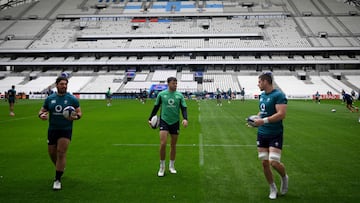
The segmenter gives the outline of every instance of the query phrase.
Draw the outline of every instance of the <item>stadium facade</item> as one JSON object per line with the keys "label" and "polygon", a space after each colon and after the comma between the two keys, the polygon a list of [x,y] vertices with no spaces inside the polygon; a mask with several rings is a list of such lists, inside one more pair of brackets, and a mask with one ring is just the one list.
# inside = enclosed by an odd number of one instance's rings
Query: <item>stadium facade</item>
{"label": "stadium facade", "polygon": [[[133,90],[127,90],[125,86],[134,81],[136,74],[146,74],[139,82],[150,82],[140,88],[148,87],[155,81],[162,83],[165,79],[152,79],[157,70],[170,71],[176,70],[179,76],[191,74],[193,78],[183,80],[192,84],[185,84],[183,91],[213,91],[217,83],[206,89],[203,80],[216,82],[218,75],[229,75],[233,83],[239,83],[233,87],[239,91],[242,85],[238,78],[244,75],[255,75],[263,71],[273,71],[279,75],[292,76],[311,83],[311,75],[326,76],[341,81],[341,85],[334,85],[337,81],[327,82],[327,78],[320,78],[336,93],[340,93],[339,87],[343,85],[358,92],[360,87],[356,82],[348,81],[347,75],[360,75],[360,10],[356,1],[318,0],[304,0],[300,1],[290,0],[216,1],[178,1],[94,0],[43,0],[38,1],[2,1],[0,13],[0,77],[23,76],[29,81],[41,76],[53,76],[62,71],[70,72],[76,76],[118,75],[111,80],[120,81],[121,85],[115,87],[116,92],[131,92],[140,87],[135,85]],[[75,92],[87,90],[92,78]],[[203,73],[205,77],[198,78],[194,75]],[[216,74],[207,78],[206,75]]]}

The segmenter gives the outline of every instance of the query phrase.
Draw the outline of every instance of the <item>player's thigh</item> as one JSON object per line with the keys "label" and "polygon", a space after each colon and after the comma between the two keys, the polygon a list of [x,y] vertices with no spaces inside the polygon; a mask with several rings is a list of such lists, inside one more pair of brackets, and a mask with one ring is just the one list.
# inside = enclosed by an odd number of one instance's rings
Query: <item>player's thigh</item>
{"label": "player's thigh", "polygon": [[269,152],[269,148],[261,147],[259,147],[257,148],[258,152]]}
{"label": "player's thigh", "polygon": [[162,144],[166,144],[167,142],[168,131],[166,130],[160,130],[159,135],[160,139],[160,143]]}
{"label": "player's thigh", "polygon": [[48,145],[48,153],[51,154],[56,154],[57,150],[57,146],[55,145]]}
{"label": "player's thigh", "polygon": [[67,150],[70,143],[70,139],[62,137],[58,139],[57,145],[57,149],[60,153],[61,152],[65,153]]}
{"label": "player's thigh", "polygon": [[178,138],[178,134],[171,134],[171,145],[176,145]]}
{"label": "player's thigh", "polygon": [[283,150],[275,147],[270,147],[269,150],[269,152],[278,153],[276,154],[281,154],[282,151]]}

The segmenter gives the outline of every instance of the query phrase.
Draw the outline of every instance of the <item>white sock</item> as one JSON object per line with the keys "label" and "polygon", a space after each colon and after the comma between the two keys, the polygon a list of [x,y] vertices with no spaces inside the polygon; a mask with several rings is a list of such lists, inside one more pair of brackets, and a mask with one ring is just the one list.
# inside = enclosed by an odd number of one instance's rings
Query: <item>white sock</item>
{"label": "white sock", "polygon": [[165,160],[160,160],[160,167],[165,168]]}
{"label": "white sock", "polygon": [[276,188],[276,186],[275,182],[274,182],[270,184],[271,189],[272,188]]}
{"label": "white sock", "polygon": [[170,160],[170,162],[169,167],[174,168],[174,164],[175,160]]}

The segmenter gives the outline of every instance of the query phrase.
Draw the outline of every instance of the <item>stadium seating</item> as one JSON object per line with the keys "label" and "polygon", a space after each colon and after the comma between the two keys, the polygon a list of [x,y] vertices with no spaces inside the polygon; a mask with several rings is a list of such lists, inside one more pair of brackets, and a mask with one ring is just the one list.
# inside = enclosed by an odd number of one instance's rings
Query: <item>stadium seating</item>
{"label": "stadium seating", "polygon": [[66,90],[71,93],[80,92],[80,90],[94,77],[88,76],[74,76],[69,79],[68,89]]}
{"label": "stadium seating", "polygon": [[55,83],[56,77],[52,76],[42,76],[44,77],[39,77],[35,79],[31,80],[24,84],[20,84],[16,86],[16,90],[19,92],[23,92],[27,94],[28,94],[31,92],[44,92],[45,89]]}
{"label": "stadium seating", "polygon": [[151,81],[166,81],[168,77],[176,77],[176,70],[156,70],[154,73],[154,74]]}
{"label": "stadium seating", "polygon": [[6,78],[0,80],[0,92],[2,93],[9,90],[9,88],[10,90],[12,85],[18,86],[17,85],[26,79],[24,78],[26,77],[21,76],[12,76],[8,77],[4,77]]}
{"label": "stadium seating", "polygon": [[[109,86],[116,93],[135,92],[159,83],[164,84],[169,76],[178,77],[178,90],[183,91],[203,91],[214,92],[217,88],[226,91],[230,88],[238,92],[243,86],[248,97],[258,94],[257,76],[261,71],[270,70],[274,72],[277,86],[290,95],[311,95],[318,91],[322,93],[329,91],[339,93],[341,88],[346,91],[360,89],[358,72],[346,72],[346,68],[357,70],[360,63],[360,44],[359,9],[342,1],[328,0],[317,1],[307,0],[300,1],[280,0],[246,2],[212,0],[208,1],[92,0],[50,0],[46,1],[19,1],[19,5],[1,10],[0,15],[0,77],[0,85],[3,91],[9,89],[8,85],[14,83],[19,91],[30,92],[43,91],[62,70],[67,69],[72,72],[69,85],[69,92],[94,93],[102,94]],[[203,83],[196,81],[193,74],[200,69],[204,74]],[[129,69],[136,70],[132,78],[126,75]],[[332,68],[340,74],[340,80],[334,78]],[[299,71],[306,77],[305,81],[298,78]]]}
{"label": "stadium seating", "polygon": [[241,88],[244,88],[245,92],[245,96],[248,98],[253,98],[253,95],[259,95],[261,92],[258,87],[258,76],[248,75],[242,75],[237,77]]}
{"label": "stadium seating", "polygon": [[203,81],[204,79],[203,86],[203,91],[212,92],[216,92],[218,88],[220,91],[224,91],[226,92],[230,87],[232,91],[236,91],[239,92],[240,90],[240,88],[237,81],[233,81],[233,79],[232,75],[228,74],[217,74],[206,73],[204,76]]}
{"label": "stadium seating", "polygon": [[124,75],[100,75],[94,78],[83,87],[79,92],[86,93],[105,93],[108,89],[110,87],[112,92],[116,92],[121,86],[123,83]]}
{"label": "stadium seating", "polygon": [[357,87],[360,87],[360,75],[346,75],[346,77],[350,83]]}

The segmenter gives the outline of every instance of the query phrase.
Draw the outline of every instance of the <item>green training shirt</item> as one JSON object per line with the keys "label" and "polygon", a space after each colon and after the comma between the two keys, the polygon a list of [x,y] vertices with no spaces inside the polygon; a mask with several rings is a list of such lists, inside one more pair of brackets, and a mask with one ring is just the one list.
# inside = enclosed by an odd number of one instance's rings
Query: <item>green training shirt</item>
{"label": "green training shirt", "polygon": [[171,92],[167,90],[164,90],[158,94],[157,98],[155,102],[155,105],[161,105],[161,111],[160,115],[161,119],[165,121],[167,124],[171,125],[179,121],[180,117],[180,105],[184,106],[182,107],[187,107],[184,97],[181,93],[177,91]]}
{"label": "green training shirt", "polygon": [[8,92],[8,99],[13,99],[14,101],[16,94],[16,90],[14,89],[9,89]]}
{"label": "green training shirt", "polygon": [[[261,119],[262,118],[268,117],[276,113],[276,110],[275,105],[278,104],[287,104],[287,100],[284,94],[280,91],[276,89],[273,90],[273,91],[267,94],[268,93],[263,92],[260,96],[259,105]],[[283,127],[282,120],[279,120],[281,121],[270,123],[268,123],[263,125],[258,128],[258,133],[262,135],[269,136],[275,136],[283,134]]]}
{"label": "green training shirt", "polygon": [[47,97],[44,102],[43,107],[44,108],[49,112],[49,130],[60,129],[62,129],[67,130],[72,129],[73,123],[73,121],[68,121],[70,120],[65,119],[62,113],[63,109],[68,106],[73,106],[75,109],[79,107],[79,102],[74,96],[69,93],[65,93],[67,94],[60,96],[57,94],[53,94]]}

